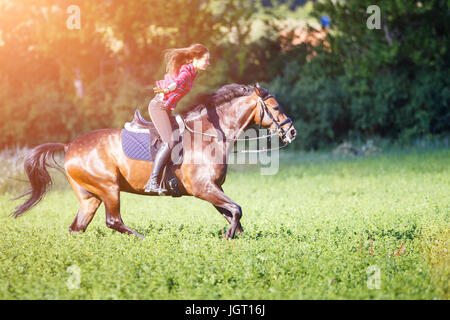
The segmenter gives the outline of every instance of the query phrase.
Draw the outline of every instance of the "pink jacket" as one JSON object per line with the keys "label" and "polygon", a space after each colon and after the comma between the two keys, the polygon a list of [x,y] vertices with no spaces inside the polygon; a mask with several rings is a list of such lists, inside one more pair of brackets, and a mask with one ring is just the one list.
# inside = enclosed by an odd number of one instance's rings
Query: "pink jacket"
{"label": "pink jacket", "polygon": [[168,87],[171,83],[176,83],[176,88],[172,91],[168,93],[164,94],[164,100],[163,98],[164,105],[170,109],[170,110],[174,110],[178,101],[188,93],[191,89],[193,85],[193,82],[196,77],[198,73],[195,70],[192,64],[186,64],[181,66],[176,76],[172,78],[168,73],[165,75],[164,80],[160,80],[155,83],[159,88],[164,89]]}

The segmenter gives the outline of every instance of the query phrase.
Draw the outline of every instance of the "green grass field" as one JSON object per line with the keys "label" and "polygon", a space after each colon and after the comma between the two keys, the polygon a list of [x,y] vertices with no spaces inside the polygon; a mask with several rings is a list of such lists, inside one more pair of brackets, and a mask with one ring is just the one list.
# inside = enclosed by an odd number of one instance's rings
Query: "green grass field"
{"label": "green grass field", "polygon": [[[450,264],[448,254],[450,237],[450,154],[449,149],[389,152],[371,157],[344,159],[325,154],[312,156],[302,153],[282,152],[283,157],[278,175],[263,177],[258,169],[229,171],[224,191],[242,207],[244,233],[231,241],[225,241],[219,236],[228,223],[209,203],[190,197],[177,198],[147,197],[121,193],[121,211],[125,223],[147,237],[142,240],[115,232],[106,227],[103,204],[85,233],[73,235],[67,231],[78,209],[78,203],[67,182],[64,187],[55,187],[37,207],[19,219],[9,218],[9,214],[18,203],[9,200],[14,194],[6,190],[0,196],[0,299],[449,299]],[[65,179],[60,173],[53,173],[56,180]]]}

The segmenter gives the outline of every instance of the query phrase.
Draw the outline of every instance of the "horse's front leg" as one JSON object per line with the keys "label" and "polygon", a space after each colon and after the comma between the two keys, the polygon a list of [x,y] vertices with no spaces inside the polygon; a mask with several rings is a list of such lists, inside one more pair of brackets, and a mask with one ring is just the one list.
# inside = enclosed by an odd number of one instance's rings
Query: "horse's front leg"
{"label": "horse's front leg", "polygon": [[239,232],[243,230],[240,224],[240,220],[242,216],[242,212],[241,207],[232,200],[215,184],[212,183],[207,185],[201,190],[195,190],[194,196],[201,199],[205,200],[213,204],[219,212],[221,212],[230,223],[230,226],[226,233],[226,238],[229,239],[233,238],[237,228]]}
{"label": "horse's front leg", "polygon": [[[228,222],[230,225],[232,221],[232,214],[227,210],[223,208],[216,206],[214,206],[224,217]],[[236,228],[236,232],[241,233],[243,232],[243,229],[240,221],[239,221]]]}

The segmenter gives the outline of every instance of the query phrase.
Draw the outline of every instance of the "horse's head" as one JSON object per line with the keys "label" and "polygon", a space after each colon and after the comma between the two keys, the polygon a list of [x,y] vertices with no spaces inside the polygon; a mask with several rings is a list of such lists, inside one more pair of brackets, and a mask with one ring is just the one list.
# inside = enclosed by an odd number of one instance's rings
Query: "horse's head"
{"label": "horse's head", "polygon": [[254,121],[261,126],[269,129],[271,133],[277,132],[284,144],[285,142],[289,143],[293,141],[297,133],[290,118],[286,116],[282,108],[273,95],[272,95],[265,89],[256,84],[254,88],[257,98],[257,102],[255,107],[256,109]]}

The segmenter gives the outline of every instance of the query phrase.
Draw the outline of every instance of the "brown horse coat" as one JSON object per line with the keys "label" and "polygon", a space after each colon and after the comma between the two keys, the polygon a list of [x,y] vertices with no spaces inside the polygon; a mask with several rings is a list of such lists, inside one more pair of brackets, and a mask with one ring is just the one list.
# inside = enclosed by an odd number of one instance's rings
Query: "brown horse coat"
{"label": "brown horse coat", "polygon": [[[221,138],[210,138],[187,131],[183,132],[183,163],[174,166],[174,173],[180,184],[182,195],[190,195],[210,202],[226,219],[231,224],[225,235],[228,240],[233,237],[236,231],[243,232],[240,222],[242,214],[241,207],[226,195],[222,188],[227,172],[227,157],[239,135],[253,123],[261,123],[263,127],[273,129],[278,124],[287,119],[273,96],[269,96],[267,91],[259,87],[252,88],[235,84],[222,87],[215,95],[211,95],[208,103],[213,106],[200,105],[184,114],[186,124],[195,127],[201,127],[201,131],[213,133]],[[107,226],[119,232],[144,236],[124,225],[120,212],[120,191],[146,195],[156,195],[145,193],[144,187],[152,170],[152,162],[127,158],[122,150],[121,131],[114,129],[104,129],[90,132],[77,138],[69,144],[51,143],[38,146],[31,150],[25,159],[25,166],[32,189],[16,198],[31,194],[30,198],[22,205],[17,207],[13,214],[16,218],[38,203],[46,193],[51,180],[45,167],[50,165],[47,161],[55,152],[65,150],[64,168],[68,180],[80,204],[78,212],[69,229],[71,231],[85,231],[103,200],[105,206]],[[260,120],[259,97],[264,100],[274,119],[274,121],[265,115]],[[291,131],[287,132],[290,142],[296,134],[291,122]],[[205,152],[205,150],[214,150],[214,152]]]}

